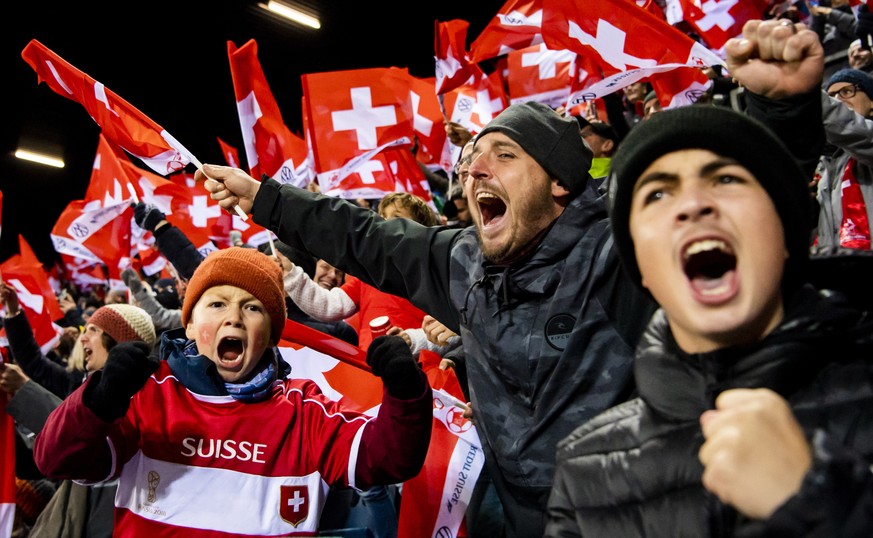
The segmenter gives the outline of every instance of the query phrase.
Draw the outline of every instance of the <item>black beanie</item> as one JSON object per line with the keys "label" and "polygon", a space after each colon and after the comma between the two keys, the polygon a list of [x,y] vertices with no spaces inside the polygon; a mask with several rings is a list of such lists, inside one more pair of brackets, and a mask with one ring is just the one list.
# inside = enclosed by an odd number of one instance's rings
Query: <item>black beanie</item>
{"label": "black beanie", "polygon": [[641,278],[629,229],[630,210],[633,190],[641,174],[655,160],[671,152],[688,149],[702,149],[735,160],[752,173],[771,198],[783,225],[786,245],[789,254],[783,279],[784,285],[793,286],[803,277],[809,250],[812,216],[812,205],[808,182],[800,166],[786,147],[769,129],[760,122],[726,107],[707,105],[690,105],[657,113],[632,129],[611,161],[611,172],[608,191],[608,204],[611,227],[622,264],[633,280],[641,286]]}
{"label": "black beanie", "polygon": [[592,152],[585,144],[579,132],[578,123],[572,118],[561,117],[547,105],[533,101],[511,105],[490,122],[485,127],[476,137],[476,141],[489,132],[498,131],[504,134],[518,144],[551,176],[557,179],[560,184],[575,194],[581,192],[590,177],[589,172],[592,160]]}

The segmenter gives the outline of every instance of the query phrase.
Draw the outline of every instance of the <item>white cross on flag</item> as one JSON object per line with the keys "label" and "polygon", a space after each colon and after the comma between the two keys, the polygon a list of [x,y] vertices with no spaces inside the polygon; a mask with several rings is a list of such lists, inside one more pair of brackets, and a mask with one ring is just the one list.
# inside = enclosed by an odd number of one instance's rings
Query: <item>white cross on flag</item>
{"label": "white cross on flag", "polygon": [[554,49],[567,49],[595,59],[604,73],[604,79],[587,90],[596,97],[601,97],[648,76],[685,66],[700,67],[724,64],[717,55],[682,32],[628,0],[569,1],[561,0],[543,0],[543,37],[547,46]]}
{"label": "white cross on flag", "polygon": [[507,56],[508,74],[507,79],[510,99],[510,103],[533,101],[541,102],[555,108],[565,104],[571,88],[573,68],[576,54],[566,50],[551,50],[543,44],[516,51],[510,52]]}
{"label": "white cross on flag", "polygon": [[238,49],[233,42],[228,41],[227,48],[242,135],[250,174],[258,180],[264,174],[284,183],[304,188],[315,178],[308,159],[308,147],[302,138],[293,134],[284,123],[277,103],[270,89],[257,57],[257,43],[252,39]]}
{"label": "white cross on flag", "polygon": [[728,40],[741,34],[743,25],[749,20],[762,18],[770,4],[769,0],[706,0],[702,2],[698,0],[679,0],[683,10],[684,18],[695,30],[709,47],[714,50],[720,50]]}
{"label": "white cross on flag", "polygon": [[351,174],[360,171],[365,174],[378,173],[378,166],[366,164],[385,148],[411,144],[414,134],[409,75],[406,69],[392,68],[364,69],[302,75],[304,114],[307,123],[308,137],[320,186],[335,186]]}

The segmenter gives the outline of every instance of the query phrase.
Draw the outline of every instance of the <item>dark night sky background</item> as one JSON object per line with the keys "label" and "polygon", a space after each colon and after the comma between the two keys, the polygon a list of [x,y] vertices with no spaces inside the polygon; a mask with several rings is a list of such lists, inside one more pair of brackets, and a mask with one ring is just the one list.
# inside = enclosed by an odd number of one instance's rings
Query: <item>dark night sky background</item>
{"label": "dark night sky background", "polygon": [[[0,189],[3,193],[2,234],[0,238],[0,262],[18,252],[18,235],[22,234],[44,263],[55,260],[49,231],[68,202],[84,197],[100,130],[81,105],[55,93],[44,84],[37,85],[37,75],[20,56],[21,50],[34,38],[132,104],[170,132],[202,162],[224,163],[216,136],[236,147],[244,155],[226,50],[228,40],[240,46],[252,38],[257,41],[259,60],[288,127],[300,133],[301,74],[373,67],[408,67],[412,76],[433,77],[434,62],[433,37],[434,22],[461,19],[469,21],[468,46],[503,4],[503,0],[438,0],[422,2],[327,0],[306,0],[321,17],[322,29],[310,32],[276,20],[251,1],[210,2],[177,0],[134,3],[98,1],[94,2],[18,3],[0,18],[4,106],[0,116]],[[12,155],[22,136],[62,147],[68,167],[60,170],[18,161]]]}

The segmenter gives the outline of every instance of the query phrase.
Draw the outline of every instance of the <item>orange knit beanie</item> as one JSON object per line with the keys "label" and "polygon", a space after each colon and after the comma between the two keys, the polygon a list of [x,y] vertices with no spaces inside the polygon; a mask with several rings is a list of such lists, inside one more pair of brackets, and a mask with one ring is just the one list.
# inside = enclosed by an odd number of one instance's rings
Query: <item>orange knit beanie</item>
{"label": "orange knit beanie", "polygon": [[187,326],[194,306],[205,291],[213,286],[228,285],[246,290],[263,303],[271,319],[271,340],[273,344],[277,343],[284,329],[286,314],[285,296],[282,271],[275,260],[255,249],[239,247],[230,247],[210,253],[197,268],[188,283],[182,310],[182,323]]}

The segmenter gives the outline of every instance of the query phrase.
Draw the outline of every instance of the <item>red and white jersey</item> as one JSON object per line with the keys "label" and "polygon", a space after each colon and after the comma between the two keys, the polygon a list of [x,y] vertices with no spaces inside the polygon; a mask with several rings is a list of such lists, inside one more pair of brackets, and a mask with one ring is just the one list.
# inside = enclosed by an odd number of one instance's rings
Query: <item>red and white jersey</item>
{"label": "red and white jersey", "polygon": [[110,442],[122,466],[116,500],[116,534],[145,537],[167,531],[166,526],[185,527],[185,536],[215,536],[217,532],[264,536],[315,533],[329,485],[338,481],[354,485],[356,453],[363,427],[370,417],[340,410],[336,403],[324,397],[310,380],[283,380],[269,399],[258,403],[242,403],[227,396],[209,397],[193,394],[178,382],[166,362],[133,399],[130,410],[119,427],[110,434]]}

